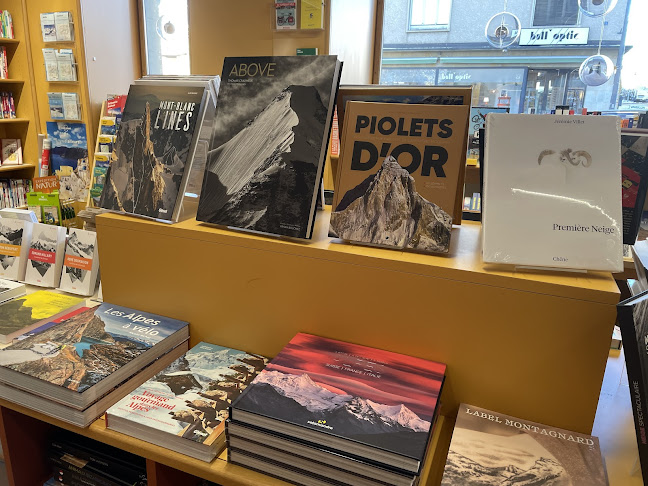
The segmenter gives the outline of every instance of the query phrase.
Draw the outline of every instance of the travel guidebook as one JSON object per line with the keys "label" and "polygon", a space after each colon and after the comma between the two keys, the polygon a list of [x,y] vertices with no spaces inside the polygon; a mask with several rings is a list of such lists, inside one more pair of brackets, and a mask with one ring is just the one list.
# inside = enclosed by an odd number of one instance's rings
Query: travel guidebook
{"label": "travel guidebook", "polygon": [[277,235],[310,239],[315,218],[316,205],[332,122],[334,101],[342,65],[335,56],[288,56],[279,57],[225,58],[223,72],[210,147],[197,215],[199,221]]}
{"label": "travel guidebook", "polygon": [[469,106],[444,106],[412,104],[350,102],[347,105],[343,139],[330,224],[330,235],[350,241],[382,246],[431,252],[445,252],[449,250],[454,208],[458,197],[463,197],[460,183],[465,166],[465,145]]}
{"label": "travel guidebook", "polygon": [[207,343],[201,342],[176,361],[121,400],[107,411],[107,427],[205,461],[211,461],[223,448],[225,441],[224,427],[228,414],[228,408],[233,402],[265,366],[268,360],[264,357]]}
{"label": "travel guidebook", "polygon": [[86,202],[90,181],[90,168],[85,123],[79,123],[51,122],[46,122],[48,138],[51,142],[50,163],[50,169],[52,174],[57,176],[60,182],[59,194],[61,199],[72,199]]}
{"label": "travel guidebook", "polygon": [[112,160],[107,171],[99,205],[103,208],[165,221],[177,222],[181,203],[196,147],[196,138],[204,111],[205,87],[188,84],[172,85],[166,83],[145,85],[133,84],[130,88],[112,155]]}
{"label": "travel guidebook", "polygon": [[391,352],[300,333],[272,360],[232,406],[231,417],[233,421],[261,427],[272,432],[365,460],[376,461],[409,473],[418,474],[433,425],[446,368],[443,364]]}
{"label": "travel guidebook", "polygon": [[106,303],[74,315],[49,328],[13,343],[0,351],[0,381],[82,411],[111,389],[156,359],[188,338],[188,323],[169,318]]}
{"label": "travel guidebook", "polygon": [[639,231],[646,194],[648,187],[648,133],[636,134],[629,132],[623,132],[621,137],[622,167],[622,193],[623,215],[623,243],[627,245],[634,245]]}
{"label": "travel guidebook", "polygon": [[31,241],[32,229],[33,226],[31,222],[6,217],[0,219],[0,277],[15,280],[23,280],[25,276],[28,249]]}
{"label": "travel guidebook", "polygon": [[604,486],[608,484],[598,440],[594,437],[536,423],[461,403],[442,479],[441,486],[551,485],[560,486]]}

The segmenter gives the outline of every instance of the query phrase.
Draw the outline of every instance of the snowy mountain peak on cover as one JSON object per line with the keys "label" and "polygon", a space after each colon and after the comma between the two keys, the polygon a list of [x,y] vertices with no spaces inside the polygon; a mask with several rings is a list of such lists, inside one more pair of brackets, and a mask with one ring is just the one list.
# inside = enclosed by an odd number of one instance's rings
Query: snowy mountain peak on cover
{"label": "snowy mountain peak on cover", "polygon": [[379,414],[405,427],[415,431],[426,432],[429,430],[431,424],[427,421],[420,419],[417,414],[410,410],[403,404],[391,406],[379,404],[367,399],[367,403]]}
{"label": "snowy mountain peak on cover", "polygon": [[57,239],[55,238],[50,238],[43,232],[41,232],[38,237],[37,239],[42,242],[52,243],[56,244],[57,243]]}

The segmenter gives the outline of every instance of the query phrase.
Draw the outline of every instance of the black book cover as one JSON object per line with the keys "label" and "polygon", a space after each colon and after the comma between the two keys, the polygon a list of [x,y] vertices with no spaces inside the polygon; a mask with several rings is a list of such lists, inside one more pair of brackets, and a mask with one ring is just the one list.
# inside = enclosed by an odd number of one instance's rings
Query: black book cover
{"label": "black book cover", "polygon": [[622,169],[622,200],[623,222],[623,244],[633,245],[636,241],[641,221],[644,203],[648,186],[648,134],[631,134],[626,132],[621,135]]}
{"label": "black book cover", "polygon": [[106,472],[95,468],[86,461],[66,453],[60,453],[56,450],[48,454],[48,458],[53,468],[54,473],[58,476],[70,477],[84,484],[90,484],[98,486],[140,486],[142,480],[136,475],[127,475],[120,471]]}
{"label": "black book cover", "polygon": [[340,66],[335,56],[289,56],[281,57],[225,58],[223,73],[197,217],[198,221],[290,237],[310,238],[320,180],[325,159],[335,94],[339,81]]}
{"label": "black book cover", "polygon": [[648,440],[646,428],[646,420],[648,416],[646,397],[646,392],[648,385],[648,292],[644,292],[617,305],[619,327],[621,331],[629,385],[640,461],[643,477],[648,478]]}
{"label": "black book cover", "polygon": [[106,174],[106,180],[100,201],[100,207],[112,210],[164,220],[173,220],[179,196],[183,189],[183,181],[188,175],[185,170],[191,163],[190,158],[195,147],[193,141],[201,111],[204,88],[191,86],[173,86],[131,85],[122,119],[114,146],[111,161]]}

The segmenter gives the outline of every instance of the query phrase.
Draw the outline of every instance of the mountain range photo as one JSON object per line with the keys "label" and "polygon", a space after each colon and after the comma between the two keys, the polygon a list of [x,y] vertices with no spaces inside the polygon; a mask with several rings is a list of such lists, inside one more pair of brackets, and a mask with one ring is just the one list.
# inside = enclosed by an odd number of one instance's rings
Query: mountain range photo
{"label": "mountain range photo", "polygon": [[[22,239],[24,228],[22,223],[18,223],[12,222],[7,224],[3,221],[0,220],[0,244],[3,244],[15,246],[20,246],[22,243]],[[17,257],[12,255],[0,254],[0,265],[4,271],[13,266],[16,261]]]}
{"label": "mountain range photo", "polygon": [[[79,236],[79,232],[73,231],[67,242],[66,251],[66,255],[70,255],[87,259],[92,259],[94,254],[95,244],[93,243],[83,243]],[[69,276],[72,283],[78,280],[83,281],[89,271],[81,268],[73,267],[66,265],[64,271]]]}
{"label": "mountain range photo", "polygon": [[[56,252],[57,244],[57,239],[48,237],[43,231],[36,238],[32,239],[30,249],[49,252]],[[47,271],[55,264],[38,260],[30,259],[29,262],[32,267],[39,273],[41,277],[44,277]]]}

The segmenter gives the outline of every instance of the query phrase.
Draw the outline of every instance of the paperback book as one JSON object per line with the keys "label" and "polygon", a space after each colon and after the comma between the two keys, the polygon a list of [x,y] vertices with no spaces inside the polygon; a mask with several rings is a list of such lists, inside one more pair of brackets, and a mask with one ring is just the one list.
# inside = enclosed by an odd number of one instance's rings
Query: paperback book
{"label": "paperback book", "polygon": [[80,295],[91,296],[95,291],[99,269],[97,242],[96,232],[83,230],[75,228],[71,228],[67,241],[60,284],[60,290]]}
{"label": "paperback book", "polygon": [[24,339],[17,341],[0,351],[0,381],[6,384],[78,410],[84,410],[113,388],[188,339],[188,323],[149,313],[105,303],[67,318],[55,325]]}
{"label": "paperback book", "polygon": [[449,248],[455,203],[463,194],[459,182],[465,167],[465,145],[469,106],[441,106],[416,104],[349,102],[347,105],[341,152],[330,224],[330,235],[351,241],[381,246],[430,252],[447,252]]}
{"label": "paperback book", "polygon": [[25,274],[25,282],[29,284],[45,287],[55,288],[59,285],[64,257],[67,228],[63,227],[40,223],[33,223],[32,238],[30,242],[27,267]]}
{"label": "paperback book", "polygon": [[230,413],[232,421],[250,425],[335,452],[381,464],[412,475],[419,472],[431,431],[445,374],[445,364],[438,363],[390,352],[301,333],[296,335],[256,378],[232,406]]}
{"label": "paperback book", "polygon": [[15,338],[32,330],[48,321],[53,320],[72,311],[83,304],[83,299],[73,296],[46,291],[37,291],[25,296],[8,301],[0,305],[0,342],[9,343]]}
{"label": "paperback book", "polygon": [[196,147],[196,140],[204,114],[204,101],[207,93],[204,87],[190,84],[172,85],[160,82],[144,85],[134,84],[130,88],[118,134],[114,145],[113,158],[106,174],[106,180],[100,200],[100,207],[112,210],[170,222],[177,222]]}
{"label": "paperback book", "polygon": [[310,239],[315,218],[316,205],[329,138],[334,104],[341,68],[336,56],[289,56],[279,57],[225,58],[223,74],[197,216],[199,221],[269,234]]}
{"label": "paperback book", "polygon": [[486,120],[486,142],[483,192],[483,226],[482,230],[484,262],[545,268],[550,267],[618,272],[623,270],[622,205],[618,183],[621,179],[621,135],[619,119],[613,116],[576,116],[489,114]]}
{"label": "paperback book", "polygon": [[22,148],[21,139],[12,139],[4,138],[0,140],[2,151],[2,165],[23,165]]}
{"label": "paperback book", "polygon": [[621,138],[622,166],[623,243],[627,245],[634,245],[638,235],[648,184],[648,133],[639,133],[623,132]]}
{"label": "paperback book", "polygon": [[205,461],[210,461],[224,448],[225,438],[224,429],[230,405],[266,365],[267,358],[207,343],[201,342],[179,359],[128,395],[108,410],[106,414],[107,427]]}
{"label": "paperback book", "polygon": [[598,440],[594,437],[540,424],[465,404],[461,404],[456,422],[441,484],[443,486],[538,485],[604,486],[608,484]]}
{"label": "paperback book", "polygon": [[86,201],[90,180],[90,175],[86,129],[86,125],[82,123],[46,122],[47,127],[48,137],[51,143],[50,164],[51,173],[59,178],[60,186],[59,193],[61,199],[73,199],[79,201]]}
{"label": "paperback book", "polygon": [[0,279],[0,303],[25,295],[26,291],[25,284],[4,279]]}
{"label": "paperback book", "polygon": [[31,222],[4,217],[0,219],[0,277],[12,280],[24,280],[33,226]]}

